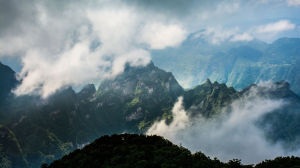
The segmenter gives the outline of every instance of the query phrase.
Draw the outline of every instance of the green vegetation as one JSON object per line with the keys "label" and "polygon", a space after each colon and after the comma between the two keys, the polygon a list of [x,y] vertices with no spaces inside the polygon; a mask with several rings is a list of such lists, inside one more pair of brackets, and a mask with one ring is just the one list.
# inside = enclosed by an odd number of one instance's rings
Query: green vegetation
{"label": "green vegetation", "polygon": [[140,102],[138,101],[140,101],[138,97],[137,97],[133,99],[132,100],[128,105],[130,107],[134,106]]}
{"label": "green vegetation", "polygon": [[55,161],[49,165],[44,164],[42,168],[103,168],[117,167],[122,168],[200,168],[274,168],[296,168],[300,166],[300,158],[296,157],[291,157],[277,158],[273,160],[267,160],[254,166],[250,165],[242,165],[240,160],[234,159],[226,163],[221,162],[217,159],[212,159],[200,152],[193,154],[188,150],[173,144],[169,141],[159,136],[151,136],[131,134],[122,134],[120,135],[104,136],[96,140],[82,149],[79,149],[65,156],[61,159]]}
{"label": "green vegetation", "polygon": [[256,165],[255,168],[300,168],[300,158],[292,156],[293,157],[278,157],[273,160],[266,160]]}

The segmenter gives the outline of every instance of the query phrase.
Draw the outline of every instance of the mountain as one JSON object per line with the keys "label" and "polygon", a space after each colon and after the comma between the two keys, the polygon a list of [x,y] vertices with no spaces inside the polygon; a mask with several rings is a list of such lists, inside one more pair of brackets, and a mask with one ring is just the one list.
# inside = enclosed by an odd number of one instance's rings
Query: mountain
{"label": "mountain", "polygon": [[161,168],[197,168],[201,167],[206,168],[262,168],[282,168],[280,167],[289,168],[295,168],[300,166],[300,158],[294,157],[277,158],[273,160],[267,160],[254,166],[250,165],[242,165],[238,159],[231,160],[227,163],[223,163],[216,159],[211,159],[200,152],[193,154],[188,150],[182,147],[176,146],[169,141],[159,136],[150,136],[131,134],[122,134],[120,135],[104,136],[96,140],[92,143],[65,156],[61,159],[55,161],[49,165],[44,164],[41,168],[83,168],[88,167],[92,168],[101,167],[120,167],[124,168],[135,167],[143,167],[148,168],[152,167]]}
{"label": "mountain", "polygon": [[220,84],[217,82],[212,83],[208,78],[205,83],[201,85],[199,85],[192,89],[186,91],[184,95],[184,101],[185,109],[189,109],[188,110],[193,116],[201,114],[202,116],[207,117],[212,117],[218,115],[221,111],[222,108],[231,103],[234,99],[238,98],[238,92],[231,87],[228,87],[224,84]]}
{"label": "mountain", "polygon": [[[126,132],[143,132],[157,119],[161,119],[164,115],[171,114],[171,109],[177,98],[184,92],[171,73],[166,72],[156,67],[151,63],[145,67],[127,67],[124,73],[111,80],[104,81],[97,90],[93,84],[85,86],[81,91],[77,93],[70,87],[63,88],[46,99],[42,99],[38,96],[31,96],[9,97],[5,100],[5,104],[0,106],[0,113],[3,118],[0,118],[0,123],[4,125],[14,133],[19,144],[30,167],[38,167],[42,163],[48,163],[54,159],[60,158],[63,155],[83,145],[92,141],[101,135]],[[5,140],[2,145],[7,145]]]}
{"label": "mountain", "polygon": [[281,107],[273,111],[262,116],[257,122],[257,126],[262,129],[266,137],[270,142],[275,143],[279,142],[288,150],[294,150],[299,148],[300,128],[300,96],[291,91],[289,82],[281,81],[259,85],[253,84],[242,90],[237,92],[233,87],[228,87],[224,84],[220,84],[217,82],[212,83],[209,79],[203,84],[195,87],[195,88],[185,91],[184,96],[184,106],[188,114],[192,117],[200,115],[207,118],[215,117],[225,112],[229,112],[230,114],[231,109],[229,105],[233,102],[237,100],[245,99],[245,97],[251,97],[251,99],[259,99],[257,98],[272,100],[283,101],[284,103]]}
{"label": "mountain", "polygon": [[0,103],[9,95],[11,91],[17,84],[18,83],[16,78],[15,76],[15,72],[9,67],[5,65],[4,65],[0,62],[0,95]]}
{"label": "mountain", "polygon": [[[17,165],[10,165],[10,167],[21,167],[25,164],[29,167],[38,167],[43,163],[49,163],[76,149],[81,148],[103,135],[127,132],[132,133],[145,133],[154,122],[165,118],[169,123],[173,118],[171,110],[179,95],[184,97],[184,106],[190,116],[194,116],[201,115],[207,118],[214,117],[222,113],[222,109],[227,107],[232,102],[248,94],[254,87],[257,91],[256,95],[274,99],[284,99],[291,103],[280,109],[269,114],[257,123],[265,132],[270,141],[276,142],[281,141],[285,143],[287,147],[294,148],[299,148],[297,139],[300,134],[299,96],[292,92],[288,83],[284,81],[276,82],[271,85],[251,85],[240,92],[233,88],[217,82],[212,83],[209,79],[203,84],[188,90],[184,90],[178,83],[172,73],[162,70],[151,63],[144,67],[134,67],[126,66],[124,73],[117,76],[113,79],[106,80],[102,82],[98,89],[92,84],[86,85],[82,90],[77,93],[70,87],[61,88],[60,90],[46,99],[33,95],[22,96],[16,97],[7,95],[0,107],[0,119],[1,129],[7,136],[0,136],[0,147],[3,146],[16,149],[19,160]],[[1,155],[5,156],[6,160],[0,162],[0,165],[6,163],[11,163],[14,159],[9,151],[4,149]],[[269,129],[268,124],[274,125],[273,129]]]}
{"label": "mountain", "polygon": [[207,78],[221,83],[225,83],[229,86],[232,86],[236,89],[240,90],[254,83],[258,84],[261,80],[264,81],[268,80],[275,81],[286,80],[291,84],[291,88],[296,94],[300,95],[300,77],[299,75],[300,69],[298,65],[300,62],[300,38],[282,38],[277,40],[270,44],[255,40],[248,42],[229,42],[218,44],[210,44],[204,39],[191,34],[182,45],[177,48],[170,48],[163,50],[156,50],[152,51],[152,58],[154,63],[165,70],[173,72],[175,76],[183,86],[188,87],[194,86],[200,83],[204,83]]}
{"label": "mountain", "polygon": [[25,158],[25,156],[17,139],[15,135],[11,130],[4,126],[0,125],[0,167],[2,168],[10,167],[23,168],[27,168],[28,166],[28,164]]}
{"label": "mountain", "polygon": [[[179,96],[183,94],[183,90],[174,77],[172,73],[166,72],[158,68],[151,63],[145,67],[127,67],[124,73],[111,80],[104,81],[97,90],[96,100],[100,105],[99,110],[102,115],[107,116],[106,120],[110,120],[114,117],[114,122],[110,127],[121,128],[119,127],[128,128],[129,133],[130,131],[137,132],[143,130],[151,125],[153,121],[164,115],[168,115],[174,103]],[[124,124],[126,125],[119,125]]]}
{"label": "mountain", "polygon": [[290,85],[285,81],[274,82],[271,86],[261,86],[253,85],[245,89],[241,93],[246,95],[249,89],[253,88],[257,89],[257,96],[274,100],[282,100],[286,103],[282,107],[276,110],[271,113],[267,113],[264,117],[260,119],[259,124],[263,129],[266,135],[271,141],[276,142],[280,142],[284,145],[286,149],[297,149],[299,146],[300,130],[300,126],[299,122],[300,118],[300,97],[290,90]]}

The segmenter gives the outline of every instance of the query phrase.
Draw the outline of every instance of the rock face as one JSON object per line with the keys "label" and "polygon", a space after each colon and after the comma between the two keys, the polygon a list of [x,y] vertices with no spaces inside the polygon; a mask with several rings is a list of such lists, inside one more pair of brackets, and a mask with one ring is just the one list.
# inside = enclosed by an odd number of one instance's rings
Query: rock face
{"label": "rock face", "polygon": [[8,66],[4,65],[0,62],[0,104],[3,100],[3,99],[7,98],[9,94],[10,94],[12,89],[17,85],[17,81],[15,76],[15,72],[10,68]]}
{"label": "rock face", "polygon": [[209,44],[204,39],[198,38],[194,38],[192,34],[179,48],[153,51],[152,55],[154,63],[165,70],[173,72],[178,81],[185,86],[191,87],[200,83],[204,83],[207,78],[221,83],[225,83],[239,90],[244,88],[254,83],[259,83],[260,80],[266,81],[270,80],[275,82],[276,81],[285,80],[289,82],[293,91],[300,96],[300,65],[300,38],[281,38],[271,44],[267,44],[260,41],[242,42],[229,42],[225,44],[213,45]]}
{"label": "rock face", "polygon": [[12,167],[21,168],[27,168],[28,166],[28,164],[25,158],[25,156],[17,139],[15,135],[11,130],[4,126],[0,125],[0,167],[4,167],[4,168],[8,167],[8,168]]}
{"label": "rock face", "polygon": [[128,128],[128,132],[133,131],[135,132],[143,130],[151,125],[154,120],[165,114],[165,115],[169,114],[171,108],[178,97],[183,94],[183,90],[172,74],[155,67],[153,63],[151,63],[145,67],[127,67],[124,73],[118,76],[113,80],[106,81],[101,84],[97,92],[96,99],[99,105],[99,111],[105,115],[103,116],[108,116],[107,121],[112,118],[116,119],[115,121],[116,127],[123,127]]}
{"label": "rock face", "polygon": [[192,113],[192,115],[196,115],[200,114],[205,117],[212,117],[219,114],[220,113],[222,108],[231,103],[234,99],[238,98],[238,92],[236,91],[231,87],[228,88],[225,84],[220,84],[217,82],[212,83],[208,78],[207,80],[204,84],[196,86],[194,89],[189,90],[185,92],[184,97],[185,108],[190,110],[188,111]]}

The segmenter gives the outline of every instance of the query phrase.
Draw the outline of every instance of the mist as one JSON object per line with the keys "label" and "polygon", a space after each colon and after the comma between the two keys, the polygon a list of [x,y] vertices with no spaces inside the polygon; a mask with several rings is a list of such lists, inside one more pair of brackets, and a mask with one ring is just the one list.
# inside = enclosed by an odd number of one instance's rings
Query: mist
{"label": "mist", "polygon": [[[220,115],[208,119],[201,116],[200,114],[196,117],[189,116],[189,109],[185,110],[183,106],[183,98],[179,97],[172,110],[173,120],[170,124],[166,124],[166,120],[157,121],[148,129],[147,134],[150,135],[160,135],[170,140],[176,144],[184,146],[193,152],[201,151],[211,157],[216,157],[224,162],[234,158],[241,159],[244,164],[254,164],[266,159],[272,159],[278,156],[293,155],[299,155],[300,151],[288,151],[279,143],[273,143],[268,141],[262,129],[257,126],[257,121],[265,115],[283,107],[289,103],[282,99],[271,99],[259,96],[258,95],[258,88],[252,87],[246,95],[234,101],[228,106],[221,110]],[[274,87],[266,83],[262,83],[260,89],[274,89]],[[228,114],[228,108],[230,111]]]}

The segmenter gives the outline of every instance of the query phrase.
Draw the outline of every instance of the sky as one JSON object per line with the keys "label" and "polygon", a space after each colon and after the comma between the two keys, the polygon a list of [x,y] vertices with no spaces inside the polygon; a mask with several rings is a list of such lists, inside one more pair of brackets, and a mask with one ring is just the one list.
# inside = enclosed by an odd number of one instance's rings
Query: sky
{"label": "sky", "polygon": [[79,87],[89,83],[94,83],[106,79],[112,78],[123,72],[125,64],[128,63],[133,66],[142,66],[148,64],[151,60],[151,50],[160,50],[169,47],[178,47],[192,33],[197,37],[204,37],[210,43],[218,45],[230,41],[250,41],[256,39],[262,40],[269,43],[281,37],[300,37],[300,0],[226,0],[222,1],[214,0],[129,0],[77,0],[73,1],[67,0],[31,0],[25,1],[9,0],[0,0],[0,61],[9,65],[18,72],[18,77],[23,83],[13,92],[17,95],[38,94],[45,98],[64,86]]}

